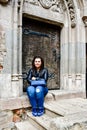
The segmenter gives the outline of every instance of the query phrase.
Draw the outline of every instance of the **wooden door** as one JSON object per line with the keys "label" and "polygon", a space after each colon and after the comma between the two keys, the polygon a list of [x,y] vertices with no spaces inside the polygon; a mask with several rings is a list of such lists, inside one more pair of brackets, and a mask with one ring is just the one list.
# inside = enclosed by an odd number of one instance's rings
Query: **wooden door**
{"label": "wooden door", "polygon": [[[43,57],[45,63],[45,67],[47,67],[49,71],[49,75],[48,86],[49,89],[59,89],[60,85],[60,38],[60,28],[57,26],[55,26],[45,23],[34,20],[29,19],[27,18],[23,18],[23,37],[22,54],[22,61],[23,69],[22,67],[23,72],[28,72],[29,68],[31,68],[31,66],[32,60],[34,56],[39,55],[42,57]],[[25,85],[23,86],[26,86],[26,82]]]}

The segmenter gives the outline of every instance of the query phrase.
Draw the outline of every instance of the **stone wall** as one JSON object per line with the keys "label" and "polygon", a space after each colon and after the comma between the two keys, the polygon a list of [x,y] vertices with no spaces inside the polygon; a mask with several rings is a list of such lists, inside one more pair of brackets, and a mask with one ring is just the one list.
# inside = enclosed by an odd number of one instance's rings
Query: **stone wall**
{"label": "stone wall", "polygon": [[85,65],[86,61],[85,42],[86,44],[85,28],[84,24],[82,20],[82,17],[86,16],[86,8],[85,3],[82,8],[79,7],[77,2],[75,0],[71,1],[67,0],[50,1],[39,0],[41,1],[35,0],[25,0],[17,1],[19,0],[13,1],[9,1],[1,0],[0,3],[0,48],[0,98],[20,97],[23,93],[22,72],[22,17],[23,15],[41,21],[47,22],[51,24],[55,24],[61,26],[62,30],[61,31],[61,39],[60,37],[61,45],[61,51],[60,68],[61,66],[60,73],[60,88],[63,89],[81,91],[85,94],[85,89],[86,85],[85,84],[85,79],[86,67]]}
{"label": "stone wall", "polygon": [[11,72],[12,66],[11,62],[12,58],[11,55],[12,57],[12,49],[11,51],[12,47],[12,8],[11,3],[10,3],[6,5],[0,4],[0,63],[2,67],[0,70],[0,95],[1,99],[3,97],[8,97],[8,94],[10,98],[12,96],[11,87]]}

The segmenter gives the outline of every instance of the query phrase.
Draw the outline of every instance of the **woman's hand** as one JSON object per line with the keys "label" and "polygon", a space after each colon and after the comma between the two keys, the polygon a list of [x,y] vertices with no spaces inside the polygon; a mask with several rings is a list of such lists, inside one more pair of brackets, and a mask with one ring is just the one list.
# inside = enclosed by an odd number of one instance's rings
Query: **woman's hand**
{"label": "woman's hand", "polygon": [[36,77],[32,77],[32,80],[36,80]]}

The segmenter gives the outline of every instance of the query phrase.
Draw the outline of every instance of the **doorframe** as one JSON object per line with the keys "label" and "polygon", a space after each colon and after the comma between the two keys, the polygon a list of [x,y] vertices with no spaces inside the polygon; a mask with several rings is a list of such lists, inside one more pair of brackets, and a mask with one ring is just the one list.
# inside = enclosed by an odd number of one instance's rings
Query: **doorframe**
{"label": "doorframe", "polygon": [[[49,23],[46,21],[39,19],[41,18],[37,19],[35,17],[35,16],[31,18],[32,17],[27,16],[27,18],[26,16],[22,16],[22,22],[24,17],[26,18],[32,19],[33,20],[37,20],[35,21],[39,22],[37,21],[42,22],[52,25],[53,25],[60,27],[60,35],[59,33],[60,45],[60,59],[59,57],[60,62],[58,63],[60,63],[59,67],[60,65],[59,70],[60,68],[59,77],[59,81],[60,79],[59,85],[59,87],[60,85],[59,90],[61,86],[61,65],[60,67],[61,63],[61,34],[62,26],[63,25],[59,26],[59,23],[58,25],[56,24],[55,23],[55,22],[52,24],[50,20]],[[57,89],[55,88],[54,90],[58,90],[58,87]],[[23,28],[23,23],[22,26]],[[23,40],[22,43],[23,45]]]}
{"label": "doorframe", "polygon": [[[18,53],[19,57],[19,65],[18,66],[20,78],[19,83],[20,88],[22,88],[21,91],[23,91],[23,85],[22,70],[22,49],[21,51],[22,47],[22,19],[24,15],[30,18],[38,20],[43,22],[44,20],[44,22],[60,26],[61,27],[60,36],[60,58],[61,56],[60,63],[60,89],[63,89],[61,90],[65,89],[64,82],[63,74],[62,70],[63,68],[62,64],[62,60],[61,60],[63,56],[63,54],[61,50],[62,50],[62,44],[67,43],[67,39],[69,38],[66,39],[64,35],[66,29],[67,29],[67,24],[69,27],[69,22],[68,24],[69,20],[68,18],[69,16],[69,15],[66,11],[67,16],[65,18],[66,23],[63,21],[59,21],[61,20],[57,21],[51,20],[53,21],[49,20],[48,20],[44,18],[38,17],[32,14],[31,16],[28,11],[26,14],[24,14],[23,9],[23,0],[21,0],[20,8],[18,14],[19,15],[18,18],[19,22],[18,20],[18,28],[19,34],[18,38],[19,42],[18,40],[19,43],[18,43],[20,47],[20,49]],[[69,30],[67,30],[66,35],[68,36]],[[64,37],[62,41],[62,35]],[[71,28],[71,25],[70,26]]]}

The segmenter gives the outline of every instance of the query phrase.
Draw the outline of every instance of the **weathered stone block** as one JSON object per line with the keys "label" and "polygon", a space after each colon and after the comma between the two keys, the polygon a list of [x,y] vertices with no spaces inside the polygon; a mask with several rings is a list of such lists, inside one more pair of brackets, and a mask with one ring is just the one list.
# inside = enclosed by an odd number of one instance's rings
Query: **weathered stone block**
{"label": "weathered stone block", "polygon": [[70,115],[63,117],[61,117],[53,119],[53,120],[50,125],[50,130],[66,130],[64,129],[71,130],[87,130],[87,117],[86,112],[81,112],[79,113],[78,113]]}

